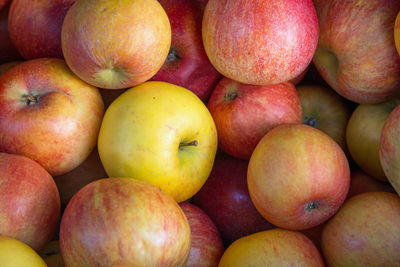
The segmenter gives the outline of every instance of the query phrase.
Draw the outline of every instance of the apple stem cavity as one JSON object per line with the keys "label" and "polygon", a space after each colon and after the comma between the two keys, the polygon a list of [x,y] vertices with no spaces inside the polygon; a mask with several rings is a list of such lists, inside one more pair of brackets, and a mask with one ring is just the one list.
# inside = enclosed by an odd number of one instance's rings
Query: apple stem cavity
{"label": "apple stem cavity", "polygon": [[316,127],[317,123],[317,121],[314,117],[310,117],[306,116],[303,120],[303,124],[308,125],[312,127]]}
{"label": "apple stem cavity", "polygon": [[38,95],[36,95],[32,93],[28,94],[24,94],[22,97],[22,101],[25,105],[29,106],[30,105],[34,105],[39,103],[40,96]]}
{"label": "apple stem cavity", "polygon": [[229,102],[230,102],[236,99],[239,95],[236,87],[234,86],[230,86],[230,87],[227,92],[224,96],[224,101]]}
{"label": "apple stem cavity", "polygon": [[198,141],[196,140],[193,141],[188,143],[181,142],[179,145],[179,149],[181,150],[184,148],[182,147],[192,146],[196,146],[198,145]]}
{"label": "apple stem cavity", "polygon": [[180,59],[180,55],[179,57],[177,50],[171,47],[167,56],[166,62],[170,62],[175,61]]}
{"label": "apple stem cavity", "polygon": [[308,203],[307,203],[305,207],[305,210],[308,212],[312,212],[312,210],[317,209],[319,208],[320,204],[317,202],[313,201]]}

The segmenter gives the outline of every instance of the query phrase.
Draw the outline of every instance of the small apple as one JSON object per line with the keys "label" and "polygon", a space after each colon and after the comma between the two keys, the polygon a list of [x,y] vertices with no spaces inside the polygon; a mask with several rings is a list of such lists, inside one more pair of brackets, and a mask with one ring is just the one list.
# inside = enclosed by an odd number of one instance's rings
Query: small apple
{"label": "small apple", "polygon": [[266,266],[325,266],[321,254],[312,242],[304,235],[299,232],[286,230],[277,228],[252,234],[238,239],[227,248],[222,256],[219,267]]}
{"label": "small apple", "polygon": [[188,89],[195,93],[200,99],[205,100],[209,97],[215,86],[222,76],[213,66],[210,62],[204,50],[201,31],[203,14],[203,6],[195,1],[179,0],[158,0],[168,15],[171,25],[172,38],[169,53],[166,60],[161,68],[151,79],[157,81],[163,81],[178,85]]}
{"label": "small apple", "polygon": [[344,97],[354,102],[361,103],[378,103],[389,99],[400,88],[400,57],[396,50],[393,36],[393,32],[396,16],[400,9],[400,1],[386,0],[377,1],[363,0],[358,1],[338,0],[313,0],[317,13],[320,30],[318,45],[313,58],[313,63],[321,75],[334,90]]}
{"label": "small apple", "polygon": [[1,266],[8,267],[8,266],[17,267],[27,267],[25,266],[34,267],[47,267],[47,265],[43,259],[38,255],[38,253],[26,244],[16,239],[4,236],[0,236],[0,258]]}
{"label": "small apple", "polygon": [[302,230],[316,226],[324,222],[336,213],[345,199],[349,188],[350,178],[350,168],[346,157],[342,149],[331,137],[319,130],[310,126],[301,124],[279,125],[267,133],[257,145],[249,161],[247,179],[250,196],[255,206],[264,218],[276,226],[291,230]]}
{"label": "small apple", "polygon": [[46,57],[54,57],[63,58],[61,46],[61,29],[64,18],[68,10],[77,0],[71,0],[13,0],[10,9],[8,17],[8,28],[11,40],[21,55],[26,59],[30,59]]}
{"label": "small apple", "polygon": [[247,171],[248,161],[235,158],[222,152],[217,154],[215,160],[213,168],[207,180],[200,190],[193,198],[192,202],[202,209],[210,217],[217,227],[226,246],[241,237],[261,231],[274,228],[276,227],[262,217],[255,207],[249,195],[247,184]]}
{"label": "small apple", "polygon": [[60,217],[60,197],[55,183],[52,177],[44,168],[34,161],[24,156],[5,153],[0,153],[0,235],[3,235],[15,238],[25,243],[37,251],[41,249],[46,243],[50,241],[56,232]]}
{"label": "small apple", "polygon": [[111,89],[122,89],[137,85],[150,79],[161,67],[167,57],[171,42],[171,26],[167,15],[158,0],[114,1],[89,1],[85,0],[76,2],[68,11],[63,23],[61,33],[61,40],[63,55],[68,65],[75,74],[88,83],[100,88]]}
{"label": "small apple", "polygon": [[288,82],[272,85],[263,86],[243,84],[228,78],[223,78],[213,91],[207,105],[217,127],[219,148],[228,154],[241,159],[249,160],[252,153],[257,144],[266,133],[277,125],[291,123],[301,123],[302,119],[302,109],[300,99],[296,90],[293,84]]}
{"label": "small apple", "polygon": [[327,266],[398,266],[400,261],[399,247],[400,245],[400,199],[398,195],[386,192],[368,192],[362,194],[356,195],[346,200],[341,208],[325,226],[322,233],[322,250]]}
{"label": "small apple", "polygon": [[59,241],[61,253],[66,266],[185,266],[189,256],[191,243],[190,227],[184,213],[174,199],[146,181],[128,178],[105,178],[93,182],[85,186],[74,195],[64,212],[61,222]]}
{"label": "small apple", "polygon": [[347,145],[352,158],[357,165],[366,173],[371,176],[382,181],[388,181],[383,171],[379,158],[379,147],[381,136],[383,126],[389,115],[396,106],[400,104],[400,98],[394,97],[389,100],[375,104],[360,104],[352,113],[347,125],[346,134]]}
{"label": "small apple", "polygon": [[191,232],[191,246],[189,258],[186,267],[191,267],[204,266],[210,267],[217,266],[224,251],[224,246],[219,232],[214,223],[207,214],[195,205],[188,202],[183,202],[178,205],[183,211],[188,221]]}
{"label": "small apple", "polygon": [[103,165],[109,177],[130,177],[150,182],[172,196],[178,203],[189,199],[203,186],[212,169],[217,147],[217,131],[212,117],[204,103],[191,91],[179,86],[164,82],[156,81],[149,81],[129,89],[114,100],[105,113],[101,126],[98,138],[98,150]]}
{"label": "small apple", "polygon": [[203,44],[210,61],[217,70],[226,77],[246,84],[265,85],[280,83],[288,81],[300,75],[310,64],[318,42],[318,22],[316,12],[312,0],[276,0],[272,1],[256,0],[228,0],[224,1],[216,0],[210,0],[207,4],[203,15],[202,30]]}
{"label": "small apple", "polygon": [[370,176],[364,172],[360,169],[356,169],[351,172],[350,186],[347,198],[349,198],[355,195],[367,192],[377,192],[381,191],[393,193],[396,193],[391,185],[387,182],[380,181]]}
{"label": "small apple", "polygon": [[26,61],[12,68],[0,76],[0,151],[4,152],[24,155],[36,161],[46,169],[53,176],[65,174],[78,166],[85,160],[96,145],[97,137],[104,111],[104,105],[98,89],[85,83],[72,73],[62,59],[52,58],[41,58]]}

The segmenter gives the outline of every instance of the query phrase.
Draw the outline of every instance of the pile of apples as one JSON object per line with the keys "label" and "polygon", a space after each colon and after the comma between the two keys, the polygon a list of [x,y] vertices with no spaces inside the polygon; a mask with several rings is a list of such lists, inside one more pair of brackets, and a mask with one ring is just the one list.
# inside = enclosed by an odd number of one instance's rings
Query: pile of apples
{"label": "pile of apples", "polygon": [[400,1],[380,0],[100,0],[0,0],[0,266],[329,266],[400,266]]}

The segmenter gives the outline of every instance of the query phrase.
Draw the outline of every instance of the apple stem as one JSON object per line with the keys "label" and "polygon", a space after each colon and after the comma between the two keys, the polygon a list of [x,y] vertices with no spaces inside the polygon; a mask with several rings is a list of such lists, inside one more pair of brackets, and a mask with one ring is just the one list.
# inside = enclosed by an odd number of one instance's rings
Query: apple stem
{"label": "apple stem", "polygon": [[315,118],[311,117],[305,117],[303,120],[303,124],[304,124],[308,125],[312,127],[316,127],[317,121]]}
{"label": "apple stem", "polygon": [[176,49],[172,48],[171,47],[167,56],[166,62],[176,61],[177,60],[181,58],[178,55],[178,51],[177,53]]}
{"label": "apple stem", "polygon": [[185,143],[181,142],[179,146],[180,150],[182,147],[189,146],[196,146],[198,145],[198,141],[196,140],[193,141],[189,143]]}
{"label": "apple stem", "polygon": [[27,95],[23,95],[22,98],[23,103],[25,103],[27,105],[33,105],[38,103],[39,101],[39,96],[37,95],[29,94],[25,94]]}
{"label": "apple stem", "polygon": [[315,201],[308,203],[307,202],[305,209],[307,212],[311,212],[314,208],[315,209],[319,208],[320,204],[317,202],[313,202]]}

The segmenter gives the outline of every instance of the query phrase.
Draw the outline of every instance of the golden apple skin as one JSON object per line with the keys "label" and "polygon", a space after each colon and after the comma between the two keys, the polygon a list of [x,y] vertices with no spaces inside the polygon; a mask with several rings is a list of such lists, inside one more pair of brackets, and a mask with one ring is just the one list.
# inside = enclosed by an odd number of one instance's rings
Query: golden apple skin
{"label": "golden apple skin", "polygon": [[321,254],[312,242],[306,236],[299,232],[277,228],[271,230],[263,231],[246,236],[236,240],[226,249],[219,263],[218,267],[227,267],[260,266],[324,266],[323,260]]}
{"label": "golden apple skin", "polygon": [[164,82],[150,81],[129,89],[114,100],[105,113],[98,137],[98,149],[100,158],[109,177],[129,177],[148,181],[172,196],[176,201],[181,202],[190,198],[198,191],[205,182],[212,169],[217,147],[217,133],[215,124],[205,104],[193,93],[185,88]]}
{"label": "golden apple skin", "polygon": [[78,2],[69,9],[63,23],[61,34],[61,44],[65,60],[74,73],[87,82],[97,87],[112,89],[118,89],[127,88],[141,83],[151,78],[160,69],[167,57],[171,42],[171,26],[167,15],[158,1],[154,0],[99,0],[95,1],[89,0],[83,0]]}
{"label": "golden apple skin", "polygon": [[8,237],[0,236],[0,266],[25,267],[47,267],[47,265],[43,259],[30,247],[24,243],[18,240]]}

